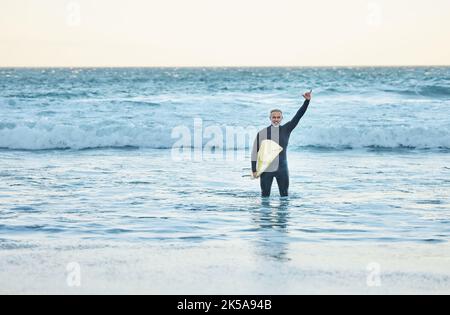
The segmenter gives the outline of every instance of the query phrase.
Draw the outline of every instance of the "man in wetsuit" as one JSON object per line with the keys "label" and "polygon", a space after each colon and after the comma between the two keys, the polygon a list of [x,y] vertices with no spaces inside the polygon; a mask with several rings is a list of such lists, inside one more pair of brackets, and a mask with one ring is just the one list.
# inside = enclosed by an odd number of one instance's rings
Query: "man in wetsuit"
{"label": "man in wetsuit", "polygon": [[291,133],[296,127],[308,108],[312,96],[311,91],[304,94],[305,101],[301,108],[298,111],[293,119],[284,125],[280,125],[283,118],[282,110],[276,109],[272,110],[270,114],[271,126],[268,127],[260,131],[257,136],[254,143],[252,153],[252,167],[253,177],[256,178],[257,174],[257,155],[261,144],[263,140],[272,140],[279,144],[283,149],[279,156],[275,159],[266,171],[260,177],[260,184],[263,197],[269,197],[270,196],[273,179],[276,178],[279,188],[280,196],[284,197],[288,197],[289,181],[289,175],[287,159],[287,149]]}

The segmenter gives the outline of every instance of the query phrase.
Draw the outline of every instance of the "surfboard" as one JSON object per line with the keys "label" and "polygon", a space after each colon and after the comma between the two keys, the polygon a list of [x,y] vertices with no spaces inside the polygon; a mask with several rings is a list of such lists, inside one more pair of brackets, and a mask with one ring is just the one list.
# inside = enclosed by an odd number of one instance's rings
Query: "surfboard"
{"label": "surfboard", "polygon": [[264,140],[261,144],[258,152],[257,159],[257,178],[261,176],[268,168],[271,164],[278,156],[283,150],[283,149],[279,144],[272,140]]}

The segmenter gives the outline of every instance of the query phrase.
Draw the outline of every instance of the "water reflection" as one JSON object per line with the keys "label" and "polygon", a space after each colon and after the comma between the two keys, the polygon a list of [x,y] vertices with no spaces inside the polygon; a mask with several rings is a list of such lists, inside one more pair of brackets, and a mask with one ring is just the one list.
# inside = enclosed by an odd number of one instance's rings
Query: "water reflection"
{"label": "water reflection", "polygon": [[288,261],[288,223],[290,214],[289,213],[289,198],[269,199],[271,198],[262,198],[260,203],[256,209],[252,213],[252,222],[256,225],[257,231],[256,247],[258,254],[279,261]]}

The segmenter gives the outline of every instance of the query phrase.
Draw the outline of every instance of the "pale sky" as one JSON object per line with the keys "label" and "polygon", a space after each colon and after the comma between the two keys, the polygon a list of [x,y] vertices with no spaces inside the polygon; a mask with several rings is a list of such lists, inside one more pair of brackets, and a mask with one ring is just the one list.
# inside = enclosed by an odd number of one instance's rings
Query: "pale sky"
{"label": "pale sky", "polygon": [[450,65],[450,0],[201,0],[0,0],[0,67],[21,66],[67,66],[71,67],[94,66],[308,66],[389,65]]}

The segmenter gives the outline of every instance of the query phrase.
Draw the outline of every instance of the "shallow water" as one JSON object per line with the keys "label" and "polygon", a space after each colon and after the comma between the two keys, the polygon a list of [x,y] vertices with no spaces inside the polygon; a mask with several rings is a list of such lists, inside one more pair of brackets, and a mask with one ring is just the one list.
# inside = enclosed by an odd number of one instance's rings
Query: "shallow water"
{"label": "shallow water", "polygon": [[360,242],[419,242],[432,243],[447,242],[450,235],[450,154],[408,152],[398,153],[350,150],[338,152],[326,152],[311,150],[290,153],[291,195],[288,199],[280,198],[274,181],[272,198],[266,199],[260,197],[258,182],[241,176],[248,173],[246,161],[171,161],[171,152],[167,150],[123,150],[83,151],[1,152],[2,166],[0,190],[2,203],[0,211],[2,239],[26,244],[28,240],[70,238],[96,240],[125,240],[131,242],[197,242],[219,240],[267,241],[272,243],[349,241]]}

